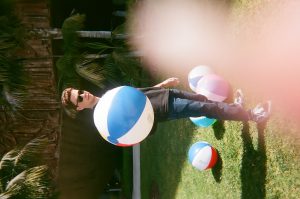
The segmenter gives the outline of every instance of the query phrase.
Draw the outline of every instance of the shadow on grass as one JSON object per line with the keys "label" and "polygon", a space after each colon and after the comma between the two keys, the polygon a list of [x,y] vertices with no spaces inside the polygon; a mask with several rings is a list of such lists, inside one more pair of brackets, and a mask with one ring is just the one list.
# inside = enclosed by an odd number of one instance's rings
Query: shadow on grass
{"label": "shadow on grass", "polygon": [[[222,168],[223,162],[220,154],[219,151],[217,151],[218,155],[218,159],[215,165],[212,169],[212,173],[214,178],[217,183],[219,183],[221,182]],[[223,139],[224,134],[225,132],[224,121],[220,120],[217,120],[212,126],[214,133],[216,139],[219,140]]]}
{"label": "shadow on grass", "polygon": [[224,121],[220,121],[218,120],[213,124],[213,128],[214,134],[216,139],[219,140],[223,139],[223,137],[225,132]]}
{"label": "shadow on grass", "polygon": [[152,181],[151,186],[151,190],[149,195],[149,199],[159,199],[160,197],[159,192],[159,188],[156,182],[154,181]]}
{"label": "shadow on grass", "polygon": [[[182,177],[182,168],[187,160],[189,147],[191,146],[191,141],[193,136],[192,132],[194,132],[196,127],[187,120],[178,120],[175,122],[163,122],[159,124],[157,130],[154,135],[148,137],[141,145],[141,149],[142,153],[141,158],[141,176],[142,184],[141,188],[142,198],[159,198],[169,198],[175,198],[178,185]],[[157,183],[157,187],[153,185],[153,182]],[[167,192],[161,190],[168,190]]]}
{"label": "shadow on grass", "polygon": [[215,165],[212,169],[212,173],[214,178],[217,183],[220,183],[221,182],[222,170],[223,166],[223,162],[221,156],[219,152],[217,152],[218,154],[218,159]]}
{"label": "shadow on grass", "polygon": [[242,191],[241,196],[242,199],[250,199],[257,198],[264,199],[266,194],[265,188],[266,176],[266,150],[264,134],[265,125],[257,126],[258,132],[258,146],[256,151],[254,148],[252,142],[251,136],[249,130],[249,123],[244,123],[242,131],[243,148],[243,152],[241,174]]}

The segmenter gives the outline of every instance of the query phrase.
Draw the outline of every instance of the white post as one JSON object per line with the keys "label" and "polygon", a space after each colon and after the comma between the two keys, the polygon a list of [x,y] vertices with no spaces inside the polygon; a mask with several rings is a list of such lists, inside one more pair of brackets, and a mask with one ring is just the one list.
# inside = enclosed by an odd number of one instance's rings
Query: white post
{"label": "white post", "polygon": [[141,182],[140,181],[141,177],[140,172],[140,144],[137,144],[133,146],[133,188],[132,199],[141,199],[141,195],[140,186]]}

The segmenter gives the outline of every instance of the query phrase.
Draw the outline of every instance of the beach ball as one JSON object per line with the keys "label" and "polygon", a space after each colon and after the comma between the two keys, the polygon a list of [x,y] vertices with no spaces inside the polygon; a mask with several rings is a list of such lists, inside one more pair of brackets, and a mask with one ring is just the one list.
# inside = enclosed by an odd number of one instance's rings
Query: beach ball
{"label": "beach ball", "polygon": [[218,155],[216,149],[211,146],[210,144],[204,141],[200,141],[195,143],[189,148],[188,155],[188,159],[190,164],[191,163],[193,167],[194,167],[199,170],[205,170],[211,168],[216,164]]}
{"label": "beach ball", "polygon": [[204,76],[200,79],[197,84],[196,92],[205,96],[210,100],[215,101],[221,102],[223,101],[229,96],[230,92],[230,86],[228,82],[223,78],[218,75],[214,74],[209,74]]}
{"label": "beach ball", "polygon": [[204,117],[206,116],[203,116],[199,117],[190,117],[190,119],[196,126],[203,127],[208,127],[210,126],[216,122],[216,119],[210,118]]}
{"label": "beach ball", "polygon": [[203,65],[200,65],[195,67],[189,72],[188,76],[188,80],[190,88],[195,92],[196,92],[196,89],[198,81],[205,75],[208,74],[212,74],[213,72],[211,68],[207,66]]}
{"label": "beach ball", "polygon": [[150,132],[152,128],[154,120],[154,112],[151,104],[149,100],[145,94],[135,88],[128,86],[122,86],[113,89],[105,93],[99,100],[99,101],[95,107],[93,116],[95,125],[101,136],[107,141],[115,145],[120,146],[131,146],[140,142],[146,138]]}

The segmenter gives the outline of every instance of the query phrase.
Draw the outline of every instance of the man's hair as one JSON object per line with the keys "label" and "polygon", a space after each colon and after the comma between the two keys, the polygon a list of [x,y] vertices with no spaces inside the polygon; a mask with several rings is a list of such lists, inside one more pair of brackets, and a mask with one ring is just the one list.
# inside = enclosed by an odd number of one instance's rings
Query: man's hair
{"label": "man's hair", "polygon": [[73,89],[74,88],[67,88],[62,92],[61,99],[63,109],[68,116],[74,119],[75,118],[76,118],[78,112],[77,110],[77,106],[74,104],[72,102],[70,98],[71,98],[71,93]]}

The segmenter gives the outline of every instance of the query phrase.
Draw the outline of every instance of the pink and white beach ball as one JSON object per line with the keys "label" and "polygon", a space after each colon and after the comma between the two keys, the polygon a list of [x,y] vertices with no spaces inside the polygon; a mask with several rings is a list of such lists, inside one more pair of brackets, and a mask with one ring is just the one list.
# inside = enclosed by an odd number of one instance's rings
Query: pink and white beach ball
{"label": "pink and white beach ball", "polygon": [[230,93],[230,85],[225,79],[218,75],[214,74],[207,74],[200,79],[197,84],[196,92],[205,96],[210,100],[215,101],[221,102],[228,98],[228,97]]}

